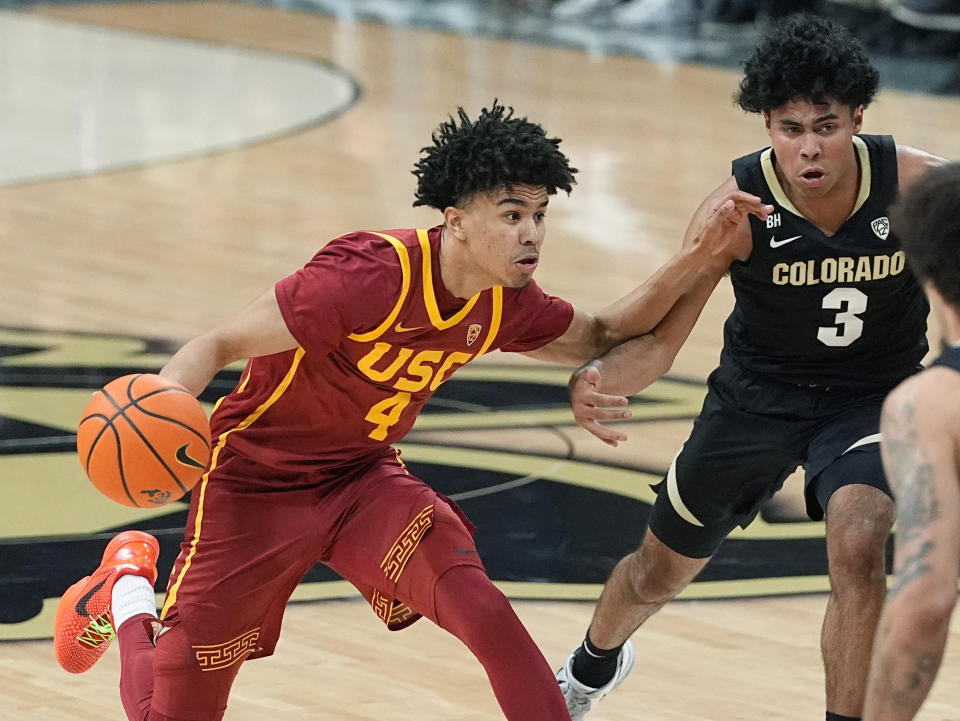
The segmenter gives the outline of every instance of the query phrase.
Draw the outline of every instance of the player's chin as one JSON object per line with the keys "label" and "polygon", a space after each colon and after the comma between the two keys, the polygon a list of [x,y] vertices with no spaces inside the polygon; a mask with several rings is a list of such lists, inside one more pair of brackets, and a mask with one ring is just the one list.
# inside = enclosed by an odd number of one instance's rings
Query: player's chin
{"label": "player's chin", "polygon": [[532,279],[532,276],[526,276],[521,278],[514,278],[510,281],[506,281],[501,284],[505,287],[514,288],[522,288],[528,285]]}
{"label": "player's chin", "polygon": [[533,269],[527,270],[521,268],[520,270],[514,269],[513,272],[507,274],[502,283],[506,287],[521,288],[529,284],[533,277]]}

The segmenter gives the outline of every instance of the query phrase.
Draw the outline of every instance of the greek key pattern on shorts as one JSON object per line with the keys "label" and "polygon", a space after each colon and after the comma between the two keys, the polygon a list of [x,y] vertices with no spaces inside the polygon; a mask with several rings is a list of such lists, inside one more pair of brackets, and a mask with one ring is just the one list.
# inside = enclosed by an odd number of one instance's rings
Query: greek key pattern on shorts
{"label": "greek key pattern on shorts", "polygon": [[203,672],[222,669],[230,666],[240,661],[248,654],[256,650],[261,627],[257,628],[250,630],[231,640],[221,644],[193,646],[197,660]]}
{"label": "greek key pattern on shorts", "polygon": [[405,604],[400,602],[394,602],[391,611],[389,619],[387,622],[388,627],[392,627],[401,624],[417,614],[415,611]]}
{"label": "greek key pattern on shorts", "polygon": [[385,623],[389,625],[390,611],[393,602],[385,596],[378,590],[374,588],[370,603],[376,615]]}
{"label": "greek key pattern on shorts", "polygon": [[371,600],[371,606],[378,617],[390,628],[403,623],[412,617],[416,615],[416,612],[404,603],[390,600],[378,590],[374,588]]}
{"label": "greek key pattern on shorts", "polygon": [[433,503],[420,511],[404,530],[385,557],[380,565],[389,581],[394,583],[398,580],[407,561],[432,523],[434,508]]}

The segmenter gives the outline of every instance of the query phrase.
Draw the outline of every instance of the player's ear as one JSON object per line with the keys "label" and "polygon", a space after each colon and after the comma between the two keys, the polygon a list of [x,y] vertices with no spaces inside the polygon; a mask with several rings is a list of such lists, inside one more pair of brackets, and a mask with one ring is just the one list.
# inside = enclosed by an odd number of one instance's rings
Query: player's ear
{"label": "player's ear", "polygon": [[766,130],[769,132],[771,127],[771,117],[769,112],[763,109],[762,114]]}
{"label": "player's ear", "polygon": [[443,212],[444,218],[444,224],[453,235],[459,240],[464,240],[466,237],[466,230],[464,226],[464,210],[449,205]]}
{"label": "player's ear", "polygon": [[853,121],[853,133],[859,133],[862,127],[863,120],[864,106],[859,104],[853,111],[852,117]]}

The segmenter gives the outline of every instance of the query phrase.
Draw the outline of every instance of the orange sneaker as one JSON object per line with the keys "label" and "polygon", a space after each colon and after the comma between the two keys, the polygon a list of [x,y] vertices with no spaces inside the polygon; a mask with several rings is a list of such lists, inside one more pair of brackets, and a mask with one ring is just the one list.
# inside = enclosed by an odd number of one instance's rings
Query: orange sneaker
{"label": "orange sneaker", "polygon": [[115,634],[110,606],[113,586],[117,578],[125,573],[144,577],[153,585],[157,577],[156,563],[160,545],[152,535],[138,531],[125,531],[114,537],[105,549],[100,566],[90,575],[73,584],[62,596],[56,613],[54,638],[57,661],[64,670],[73,673],[83,673],[95,664],[106,650]]}

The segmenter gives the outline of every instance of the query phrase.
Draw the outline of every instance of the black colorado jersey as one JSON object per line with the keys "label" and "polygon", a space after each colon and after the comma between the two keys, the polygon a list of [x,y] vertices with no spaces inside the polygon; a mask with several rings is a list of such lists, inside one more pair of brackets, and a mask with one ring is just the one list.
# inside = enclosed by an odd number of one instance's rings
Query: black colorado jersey
{"label": "black colorado jersey", "polygon": [[915,371],[928,346],[925,335],[928,306],[924,293],[907,268],[886,212],[898,193],[896,148],[891,136],[855,135],[854,144],[861,170],[861,184],[854,211],[835,234],[829,237],[799,213],[783,191],[775,174],[772,147],[733,161],[733,172],[740,189],[754,194],[775,208],[765,222],[750,216],[753,248],[747,262],[736,262],[729,268],[737,303],[724,328],[724,358],[754,372],[799,385],[874,388],[891,386]]}

